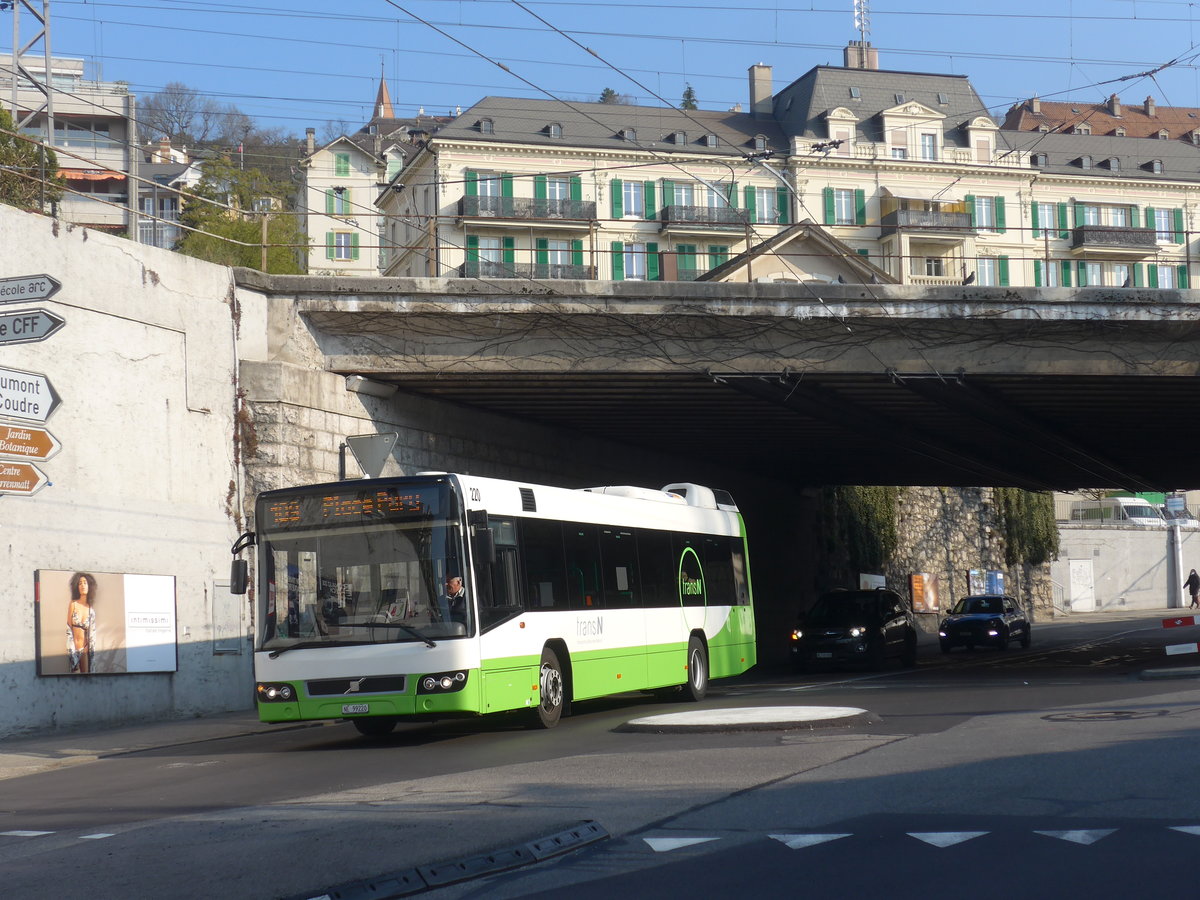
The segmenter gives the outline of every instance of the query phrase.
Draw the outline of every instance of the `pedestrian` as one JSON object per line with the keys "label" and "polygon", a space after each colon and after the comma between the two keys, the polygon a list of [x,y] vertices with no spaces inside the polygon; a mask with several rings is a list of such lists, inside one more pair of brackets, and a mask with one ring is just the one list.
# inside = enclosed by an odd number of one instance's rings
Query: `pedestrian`
{"label": "pedestrian", "polygon": [[1190,608],[1200,608],[1200,575],[1193,567],[1184,583],[1184,588],[1190,593],[1191,601]]}

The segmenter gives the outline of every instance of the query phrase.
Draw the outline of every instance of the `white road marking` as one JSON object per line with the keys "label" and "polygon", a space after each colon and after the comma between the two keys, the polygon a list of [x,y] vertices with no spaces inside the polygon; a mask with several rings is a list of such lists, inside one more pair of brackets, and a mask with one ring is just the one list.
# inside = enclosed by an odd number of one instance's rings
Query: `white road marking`
{"label": "white road marking", "polygon": [[717,840],[719,839],[715,837],[699,837],[697,838],[644,838],[644,841],[656,852],[667,852],[684,847]]}
{"label": "white road marking", "polygon": [[95,840],[107,838],[114,836],[114,833],[96,833],[87,835],[80,836],[80,840]]}
{"label": "white road marking", "polygon": [[1034,833],[1084,845],[1090,845],[1115,832],[1117,829],[1102,829],[1098,830],[1041,831],[1036,829]]}
{"label": "white road marking", "polygon": [[0,832],[0,836],[28,837],[32,837],[48,835],[55,833],[52,831],[38,831],[16,830],[14,831]]}
{"label": "white road marking", "polygon": [[852,836],[848,833],[838,833],[836,834],[769,834],[771,838],[781,842],[790,849],[802,849],[842,838]]}
{"label": "white road marking", "polygon": [[1184,833],[1195,835],[1200,835],[1200,826],[1171,826],[1170,829]]}
{"label": "white road marking", "polygon": [[906,833],[910,836],[936,847],[943,848],[966,842],[974,838],[988,834],[988,832],[978,831],[979,832],[911,833]]}

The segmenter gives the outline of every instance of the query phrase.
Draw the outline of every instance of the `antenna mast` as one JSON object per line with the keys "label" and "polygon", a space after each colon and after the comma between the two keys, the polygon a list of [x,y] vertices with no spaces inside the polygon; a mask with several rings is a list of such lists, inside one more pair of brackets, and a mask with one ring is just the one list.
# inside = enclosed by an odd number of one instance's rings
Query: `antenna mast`
{"label": "antenna mast", "polygon": [[859,33],[861,42],[864,47],[868,44],[870,32],[870,21],[869,0],[854,0],[854,27]]}

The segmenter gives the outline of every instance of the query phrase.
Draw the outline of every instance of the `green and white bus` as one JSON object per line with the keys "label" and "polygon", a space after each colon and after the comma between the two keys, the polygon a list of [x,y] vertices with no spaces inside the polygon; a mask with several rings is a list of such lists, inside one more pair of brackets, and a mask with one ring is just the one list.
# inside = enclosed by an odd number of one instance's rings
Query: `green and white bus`
{"label": "green and white bus", "polygon": [[[632,691],[660,690],[698,701],[706,695],[709,678],[741,674],[757,661],[745,523],[728,493],[693,484],[674,484],[658,490],[621,486],[575,490],[447,473],[428,473],[410,477],[332,483],[266,492],[256,502],[256,532],[242,536],[233,552],[256,546],[258,578],[255,667],[257,707],[264,723],[349,718],[363,735],[385,735],[403,718],[439,719],[527,709],[531,724],[552,728],[575,701]],[[234,563],[234,592],[245,592],[245,561]]]}

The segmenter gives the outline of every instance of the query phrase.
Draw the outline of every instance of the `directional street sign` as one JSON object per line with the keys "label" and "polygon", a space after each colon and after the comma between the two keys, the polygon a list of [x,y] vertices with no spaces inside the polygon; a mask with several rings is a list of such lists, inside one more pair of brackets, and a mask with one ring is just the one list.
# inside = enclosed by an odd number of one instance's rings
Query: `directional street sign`
{"label": "directional street sign", "polygon": [[56,293],[61,288],[61,284],[49,275],[41,274],[0,279],[0,303],[25,302],[48,299]]}
{"label": "directional street sign", "polygon": [[4,456],[43,461],[53,457],[61,448],[61,444],[50,432],[44,429],[10,424],[0,423],[0,456]]}
{"label": "directional street sign", "polygon": [[60,399],[45,375],[15,370],[0,368],[0,416],[44,423],[59,404]]}
{"label": "directional street sign", "polygon": [[48,483],[46,476],[32,464],[21,462],[0,461],[0,494],[32,495]]}
{"label": "directional street sign", "polygon": [[0,344],[4,345],[42,341],[65,325],[65,320],[43,309],[28,309],[16,311],[0,313]]}

